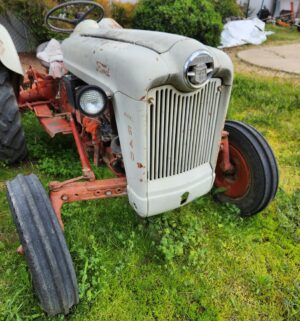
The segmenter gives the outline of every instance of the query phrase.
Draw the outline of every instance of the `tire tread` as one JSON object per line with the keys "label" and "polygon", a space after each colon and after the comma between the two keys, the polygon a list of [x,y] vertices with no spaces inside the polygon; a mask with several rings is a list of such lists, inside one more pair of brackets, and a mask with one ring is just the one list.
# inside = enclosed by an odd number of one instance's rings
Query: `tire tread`
{"label": "tire tread", "polygon": [[20,240],[25,252],[25,256],[32,276],[34,287],[41,303],[42,308],[50,315],[55,315],[59,313],[68,314],[71,307],[79,301],[76,277],[71,257],[69,252],[61,229],[48,197],[37,177],[32,174],[28,176],[24,176],[20,174],[14,180],[7,182],[7,191],[8,199],[13,217],[16,225]]}

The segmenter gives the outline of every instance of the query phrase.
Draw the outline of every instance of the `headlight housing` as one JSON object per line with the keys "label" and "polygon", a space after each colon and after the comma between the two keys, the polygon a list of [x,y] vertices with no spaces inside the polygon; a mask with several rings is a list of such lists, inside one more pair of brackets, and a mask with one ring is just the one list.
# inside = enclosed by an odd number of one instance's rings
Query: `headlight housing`
{"label": "headlight housing", "polygon": [[214,70],[214,61],[212,56],[208,52],[204,50],[200,50],[193,53],[189,58],[185,64],[184,68],[184,72],[185,80],[188,86],[192,88],[198,88],[202,86],[213,76]]}
{"label": "headlight housing", "polygon": [[96,86],[89,86],[89,85],[80,88],[77,94],[77,105],[80,111],[84,114],[90,117],[96,117],[98,116],[104,111],[107,104],[107,96],[105,92],[100,88]]}

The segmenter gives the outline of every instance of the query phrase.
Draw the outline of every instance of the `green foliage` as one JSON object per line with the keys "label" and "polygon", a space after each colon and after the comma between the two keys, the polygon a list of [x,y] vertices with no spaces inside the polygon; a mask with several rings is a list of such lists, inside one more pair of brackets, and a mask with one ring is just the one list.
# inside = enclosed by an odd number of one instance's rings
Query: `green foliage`
{"label": "green foliage", "polygon": [[212,1],[215,9],[222,17],[222,18],[224,22],[226,18],[234,16],[237,17],[243,16],[242,10],[241,9],[237,3],[237,1],[235,0],[214,0]]}
{"label": "green foliage", "polygon": [[44,23],[44,17],[47,11],[58,2],[54,0],[42,0],[44,1],[37,0],[33,0],[29,1],[25,0],[11,0],[3,3],[2,7],[0,2],[0,9],[2,8],[2,11],[9,11],[13,13],[22,20],[27,23],[36,39],[38,43],[41,43],[48,40],[55,35],[47,29]]}
{"label": "green foliage", "polygon": [[126,28],[130,28],[132,27],[134,12],[136,5],[131,3],[112,2],[112,6],[111,11],[112,18],[118,22],[122,27]]}
{"label": "green foliage", "polygon": [[194,38],[206,44],[214,46],[219,44],[220,33],[222,29],[222,24],[220,15],[215,11],[213,6],[208,0],[190,0],[186,1],[176,0],[170,0],[166,1],[160,0],[143,0],[138,3],[136,9],[133,24],[135,28],[141,29],[161,31],[166,32],[179,34]]}

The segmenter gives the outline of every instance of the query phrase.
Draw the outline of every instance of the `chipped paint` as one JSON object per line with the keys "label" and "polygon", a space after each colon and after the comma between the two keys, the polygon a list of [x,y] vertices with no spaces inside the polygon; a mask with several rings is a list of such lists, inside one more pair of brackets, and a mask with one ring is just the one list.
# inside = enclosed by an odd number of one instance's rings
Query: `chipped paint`
{"label": "chipped paint", "polygon": [[104,74],[108,77],[110,77],[110,71],[108,66],[104,64],[99,61],[97,61],[96,64],[96,71],[100,73]]}
{"label": "chipped paint", "polygon": [[145,167],[142,163],[138,162],[137,165],[138,168],[145,168]]}

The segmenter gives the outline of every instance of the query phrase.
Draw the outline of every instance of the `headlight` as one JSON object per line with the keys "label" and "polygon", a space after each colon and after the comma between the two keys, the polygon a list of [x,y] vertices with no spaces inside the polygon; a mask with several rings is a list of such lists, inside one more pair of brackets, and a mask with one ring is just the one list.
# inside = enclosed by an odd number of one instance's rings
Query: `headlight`
{"label": "headlight", "polygon": [[94,117],[100,115],[104,110],[107,104],[107,97],[104,91],[98,87],[94,86],[85,86],[79,89],[77,96],[77,105],[81,111],[82,112],[86,115],[92,117]]}
{"label": "headlight", "polygon": [[194,88],[198,88],[205,84],[212,76],[214,71],[214,61],[212,57],[207,51],[201,50],[192,54],[187,61],[184,67],[184,75],[187,83],[190,87]]}

